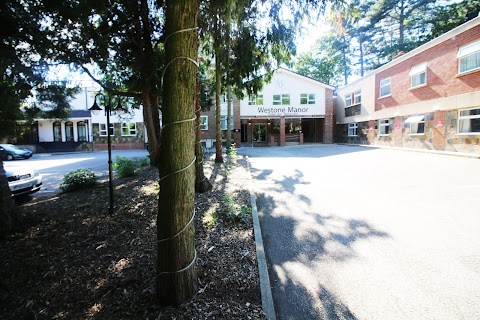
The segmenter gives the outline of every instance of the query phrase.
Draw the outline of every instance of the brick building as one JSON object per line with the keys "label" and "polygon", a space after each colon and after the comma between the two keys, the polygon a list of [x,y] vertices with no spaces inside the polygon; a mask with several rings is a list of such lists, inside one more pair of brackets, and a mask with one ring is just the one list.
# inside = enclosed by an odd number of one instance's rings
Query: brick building
{"label": "brick building", "polygon": [[[254,96],[247,96],[240,101],[235,98],[232,105],[233,124],[232,128],[233,136],[236,146],[284,146],[288,144],[319,143],[333,143],[334,113],[333,87],[285,69],[280,68],[275,71],[270,82],[265,84],[261,92]],[[211,111],[202,113],[202,139],[208,150],[215,142],[215,112],[213,107]],[[227,107],[226,99],[223,97],[221,111],[221,128],[225,139]]]}
{"label": "brick building", "polygon": [[449,151],[480,153],[480,16],[409,52],[398,56],[390,62],[337,91],[336,116],[337,125],[335,141],[342,143],[364,144]]}

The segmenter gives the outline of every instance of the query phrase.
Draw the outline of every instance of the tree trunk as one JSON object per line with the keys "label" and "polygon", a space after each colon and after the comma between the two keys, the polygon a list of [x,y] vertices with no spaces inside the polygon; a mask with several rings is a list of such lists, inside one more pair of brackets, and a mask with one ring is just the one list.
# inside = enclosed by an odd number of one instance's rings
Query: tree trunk
{"label": "tree trunk", "polygon": [[146,0],[141,0],[140,5],[139,19],[137,28],[141,33],[141,37],[138,41],[144,44],[139,47],[143,50],[139,54],[142,58],[142,70],[141,74],[143,90],[142,91],[142,96],[144,123],[147,133],[151,166],[159,166],[159,154],[161,141],[160,130],[160,119],[157,93],[158,89],[153,83],[157,69],[156,59],[153,48],[151,36],[153,31],[150,24],[149,15],[150,15],[148,1]]}
{"label": "tree trunk", "polygon": [[9,188],[5,170],[4,169],[3,162],[0,158],[0,239],[4,239],[8,237],[13,227],[12,219],[14,207],[14,202],[11,196],[11,192]]}
{"label": "tree trunk", "polygon": [[[196,75],[196,92],[195,101],[196,123],[196,130],[195,157],[196,157],[195,164],[195,191],[202,193],[207,191],[211,189],[212,185],[209,180],[205,177],[203,163],[203,154],[201,142],[202,138],[201,133],[200,122],[201,108],[200,101],[201,95],[200,76],[199,70],[197,70]],[[197,62],[198,60],[198,46],[199,42],[197,40]]]}
{"label": "tree trunk", "polygon": [[156,95],[152,92],[150,88],[145,88],[142,93],[143,113],[144,123],[148,139],[148,146],[150,157],[150,165],[155,166],[159,166],[160,156],[160,123],[158,103],[156,99]]}
{"label": "tree trunk", "polygon": [[232,94],[231,85],[227,85],[227,102],[228,100],[227,106],[228,110],[227,111],[227,128],[226,135],[227,133],[226,142],[227,153],[230,153],[230,150],[232,145],[231,132],[231,119],[232,113],[231,115],[232,99]]}
{"label": "tree trunk", "polygon": [[215,76],[216,88],[215,92],[216,110],[215,124],[216,132],[216,154],[215,163],[223,163],[222,146],[222,135],[220,122],[221,118],[221,103],[220,99],[221,93],[221,82],[222,82],[220,53],[221,49],[217,39],[216,38],[215,49]]}
{"label": "tree trunk", "polygon": [[166,0],[166,34],[171,35],[165,43],[166,67],[163,90],[163,119],[162,140],[159,171],[160,175],[160,184],[159,203],[157,221],[157,274],[156,285],[158,301],[163,305],[179,305],[194,295],[197,289],[196,268],[196,256],[194,238],[195,233],[193,220],[194,208],[194,196],[195,170],[194,166],[195,122],[195,75],[198,67],[191,61],[196,59],[196,49],[197,33],[195,28],[197,24],[198,0]]}
{"label": "tree trunk", "polygon": [[400,8],[399,25],[399,50],[401,51],[405,50],[404,42],[404,38],[405,18],[405,4],[403,0],[402,0],[400,4]]}
{"label": "tree trunk", "polygon": [[363,40],[361,35],[359,38],[359,44],[360,58],[359,56],[360,64],[360,76],[362,76],[363,78],[364,72],[364,61],[363,44]]}

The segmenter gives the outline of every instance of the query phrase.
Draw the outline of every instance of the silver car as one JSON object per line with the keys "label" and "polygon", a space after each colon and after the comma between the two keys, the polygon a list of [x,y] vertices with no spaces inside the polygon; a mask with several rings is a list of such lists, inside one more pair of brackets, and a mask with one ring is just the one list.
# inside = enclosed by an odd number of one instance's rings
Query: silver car
{"label": "silver car", "polygon": [[5,167],[6,174],[8,181],[9,187],[12,193],[12,196],[17,196],[30,194],[39,191],[42,185],[42,177],[35,169],[27,167],[22,166],[20,167]]}

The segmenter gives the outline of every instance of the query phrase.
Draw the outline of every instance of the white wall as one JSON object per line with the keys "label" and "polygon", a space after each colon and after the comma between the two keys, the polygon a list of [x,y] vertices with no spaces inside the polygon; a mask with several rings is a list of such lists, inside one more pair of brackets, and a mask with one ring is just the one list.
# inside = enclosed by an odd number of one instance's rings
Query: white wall
{"label": "white wall", "polygon": [[[255,117],[278,117],[282,116],[289,117],[306,117],[315,116],[324,117],[325,113],[325,105],[326,89],[330,87],[314,80],[301,76],[283,69],[278,69],[274,74],[270,83],[266,84],[263,89],[259,94],[263,94],[263,105],[248,105],[248,96],[240,101],[240,114],[242,118]],[[290,94],[290,105],[283,106],[281,105],[273,105],[273,95],[278,94]],[[300,104],[300,94],[315,94],[315,104]]]}

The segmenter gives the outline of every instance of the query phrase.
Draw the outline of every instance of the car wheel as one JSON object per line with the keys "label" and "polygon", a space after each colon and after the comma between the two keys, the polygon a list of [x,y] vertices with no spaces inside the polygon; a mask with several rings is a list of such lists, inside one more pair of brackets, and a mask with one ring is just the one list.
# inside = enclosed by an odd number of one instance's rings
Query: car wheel
{"label": "car wheel", "polygon": [[14,159],[13,155],[9,154],[7,154],[6,157],[7,161],[8,159],[9,161]]}

